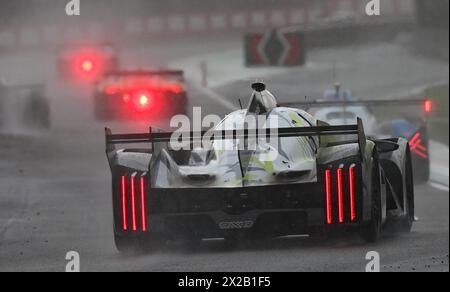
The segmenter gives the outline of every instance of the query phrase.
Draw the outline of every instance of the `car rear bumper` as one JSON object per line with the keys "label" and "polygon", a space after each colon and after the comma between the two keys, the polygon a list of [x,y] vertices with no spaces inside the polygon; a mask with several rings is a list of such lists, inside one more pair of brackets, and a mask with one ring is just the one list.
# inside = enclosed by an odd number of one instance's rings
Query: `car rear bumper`
{"label": "car rear bumper", "polygon": [[255,236],[272,236],[270,237],[299,234],[306,234],[323,225],[324,220],[323,209],[317,209],[293,210],[270,210],[262,211],[258,210],[250,211],[240,215],[231,215],[221,211],[205,213],[191,214],[172,214],[156,215],[152,217],[149,228],[151,233],[161,234],[169,238],[223,238],[231,235],[235,233],[243,233]]}
{"label": "car rear bumper", "polygon": [[[118,209],[116,215],[116,234],[158,234],[168,238],[223,238],[236,233],[272,237],[291,235],[310,234],[318,230],[351,227],[357,227],[361,222],[344,222],[340,224],[326,224],[326,205],[324,191],[320,183],[305,184],[221,189],[153,189],[149,198],[146,210],[146,229],[143,233],[138,222],[137,231],[129,230],[125,231],[120,227],[122,218]],[[127,225],[132,226],[129,215]],[[138,213],[137,221],[141,218]],[[133,210],[129,209],[129,214]]]}
{"label": "car rear bumper", "polygon": [[158,95],[150,104],[143,106],[140,105],[135,102],[125,102],[119,97],[110,97],[102,95],[95,96],[95,115],[98,120],[127,120],[146,121],[150,118],[160,118],[171,117],[176,114],[186,114],[187,98],[185,93],[183,94],[176,94]]}

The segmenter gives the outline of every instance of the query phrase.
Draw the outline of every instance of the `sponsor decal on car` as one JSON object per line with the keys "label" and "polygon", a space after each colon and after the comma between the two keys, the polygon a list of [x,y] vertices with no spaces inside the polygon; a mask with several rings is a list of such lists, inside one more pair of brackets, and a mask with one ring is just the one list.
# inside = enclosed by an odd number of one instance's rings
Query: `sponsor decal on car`
{"label": "sponsor decal on car", "polygon": [[254,222],[249,220],[247,221],[243,221],[227,222],[223,222],[219,224],[219,228],[223,230],[240,229],[249,229],[253,227],[254,226]]}

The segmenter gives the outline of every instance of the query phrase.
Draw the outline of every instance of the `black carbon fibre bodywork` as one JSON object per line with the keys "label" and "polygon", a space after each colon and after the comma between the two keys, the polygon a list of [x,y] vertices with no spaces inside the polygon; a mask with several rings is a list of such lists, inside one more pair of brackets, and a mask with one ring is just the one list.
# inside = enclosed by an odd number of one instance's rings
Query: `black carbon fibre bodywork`
{"label": "black carbon fibre bodywork", "polygon": [[[115,233],[121,235],[156,234],[169,238],[189,238],[193,236],[200,238],[209,238],[224,237],[234,234],[243,234],[263,236],[278,236],[308,234],[324,229],[356,227],[366,224],[363,217],[364,200],[367,196],[364,190],[362,180],[363,173],[358,157],[351,157],[346,159],[335,161],[319,167],[317,182],[311,183],[276,185],[271,186],[224,188],[188,188],[180,189],[150,188],[150,181],[146,172],[119,167],[114,169],[113,184],[113,194]],[[139,202],[135,210],[137,225],[137,230],[132,231],[132,220],[131,215],[133,211],[129,201],[126,205],[128,231],[124,229],[122,202],[123,189],[121,178],[125,177],[128,182],[131,175],[144,178],[146,182],[145,218],[148,230],[142,231],[140,222],[144,216],[140,215],[143,209]],[[344,197],[343,203],[345,216],[343,222],[338,223],[337,179],[335,170],[341,167],[355,165],[355,205],[357,217],[354,221],[350,219],[350,200],[348,196]],[[332,171],[332,202],[333,223],[326,223],[326,186],[324,174],[326,169]],[[350,185],[344,182],[343,187],[343,193],[348,194]],[[349,179],[348,173],[344,172],[343,181],[348,183]],[[135,193],[138,198],[139,187],[136,182],[136,188]]]}

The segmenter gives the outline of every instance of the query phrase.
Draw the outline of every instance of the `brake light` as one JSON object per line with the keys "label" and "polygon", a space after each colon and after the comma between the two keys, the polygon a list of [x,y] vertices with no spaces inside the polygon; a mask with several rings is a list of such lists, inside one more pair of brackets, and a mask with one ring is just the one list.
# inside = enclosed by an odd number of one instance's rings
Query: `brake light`
{"label": "brake light", "polygon": [[355,196],[355,176],[354,171],[355,167],[353,164],[349,169],[349,175],[350,195],[350,203],[351,217],[351,221],[355,221],[356,217],[356,213]]}
{"label": "brake light", "polygon": [[100,56],[96,56],[98,55],[89,52],[78,55],[74,57],[74,64],[73,62],[75,77],[85,81],[92,81],[100,77],[104,69],[104,64],[102,64]]}
{"label": "brake light", "polygon": [[183,92],[183,88],[179,85],[177,84],[172,84],[174,85],[167,86],[165,89],[170,92],[174,94],[179,94]]}
{"label": "brake light", "polygon": [[[355,222],[357,219],[357,201],[356,194],[357,190],[356,185],[356,165],[352,164],[349,168],[343,167],[335,170],[329,169],[325,169],[325,192],[326,224],[330,225],[334,223],[344,224],[345,223]],[[348,178],[344,176],[344,174],[348,174]]]}
{"label": "brake light", "polygon": [[131,98],[131,95],[127,93],[123,95],[123,101],[127,103],[130,102]]}
{"label": "brake light", "polygon": [[86,60],[82,62],[81,66],[82,70],[88,73],[92,71],[93,71],[94,67],[94,63],[90,60]]}
{"label": "brake light", "polygon": [[131,230],[134,232],[139,231],[145,232],[148,230],[146,201],[147,189],[146,181],[147,177],[146,172],[140,176],[136,174],[130,177],[128,176],[122,176],[120,182],[121,207],[122,217],[121,219],[122,223],[122,230],[125,232]]}
{"label": "brake light", "polygon": [[141,106],[145,106],[148,105],[149,101],[149,97],[146,95],[141,95],[139,99],[139,102]]}
{"label": "brake light", "polygon": [[326,206],[327,220],[327,224],[332,224],[333,222],[332,209],[332,205],[331,196],[332,198],[331,189],[331,171],[326,169],[325,174],[326,194]]}
{"label": "brake light", "polygon": [[433,102],[429,99],[427,98],[424,102],[424,109],[425,113],[431,113],[433,109]]}
{"label": "brake light", "polygon": [[62,74],[74,81],[89,82],[93,82],[99,80],[105,72],[114,70],[117,65],[116,57],[112,54],[99,48],[93,47],[84,47],[66,52],[63,57],[62,62],[63,70]]}
{"label": "brake light", "polygon": [[338,200],[339,218],[339,222],[342,223],[344,222],[344,207],[343,188],[343,179],[342,168],[339,168],[337,171],[337,175],[338,195]]}
{"label": "brake light", "polygon": [[424,159],[428,159],[428,149],[423,145],[422,136],[420,132],[415,133],[409,142],[411,152],[420,157]]}
{"label": "brake light", "polygon": [[142,227],[142,231],[147,231],[147,225],[146,206],[146,201],[145,178],[143,177],[142,176],[140,180],[141,188],[141,209]]}
{"label": "brake light", "polygon": [[114,95],[118,93],[118,88],[117,88],[113,86],[108,86],[110,87],[106,87],[105,90],[104,89],[106,95]]}
{"label": "brake light", "polygon": [[127,221],[127,208],[126,199],[127,194],[126,189],[126,177],[124,176],[122,176],[121,182],[122,200],[122,214],[123,226],[123,230],[126,231],[128,230]]}
{"label": "brake light", "polygon": [[136,201],[135,182],[135,176],[132,176],[131,179],[131,195],[132,213],[132,225],[133,231],[137,231],[136,205]]}

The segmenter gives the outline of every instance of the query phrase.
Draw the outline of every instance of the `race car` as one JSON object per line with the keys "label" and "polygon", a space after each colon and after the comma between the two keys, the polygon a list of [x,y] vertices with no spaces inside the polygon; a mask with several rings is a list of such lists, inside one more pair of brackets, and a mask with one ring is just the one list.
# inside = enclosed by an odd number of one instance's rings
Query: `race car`
{"label": "race car", "polygon": [[137,70],[135,71],[119,71],[106,73],[103,79],[96,84],[94,96],[95,117],[99,120],[103,121],[118,120],[131,120],[148,121],[152,119],[170,118],[174,115],[186,113],[188,100],[183,71],[169,70],[157,70],[153,71]]}
{"label": "race car", "polygon": [[[230,243],[242,238],[259,239],[289,235],[302,235],[333,234],[337,231],[355,231],[369,242],[377,242],[384,227],[397,232],[410,232],[414,219],[414,186],[410,147],[407,139],[395,138],[380,140],[366,138],[362,120],[358,118],[353,125],[332,126],[316,119],[305,111],[299,109],[279,106],[277,100],[261,82],[252,85],[254,91],[247,108],[231,113],[216,126],[205,132],[166,132],[150,129],[149,133],[137,134],[114,134],[106,127],[106,152],[112,174],[112,193],[115,243],[120,252],[151,252],[168,240],[184,239],[195,242],[200,239],[223,238]],[[130,148],[120,149],[115,147],[126,143]]]}
{"label": "race car", "polygon": [[20,85],[15,85],[13,86],[0,83],[0,128],[4,130],[31,129],[39,130],[40,129],[48,130],[51,126],[50,115],[50,105],[44,94],[45,90],[45,86],[40,84]]}
{"label": "race car", "polygon": [[[362,100],[355,99],[352,92],[348,90],[342,91],[339,83],[335,83],[335,90],[329,90],[325,91],[324,98],[316,101],[308,102],[292,102],[284,103],[284,105],[295,106],[307,109],[316,118],[327,122],[333,125],[347,125],[353,123],[356,117],[362,117],[366,132],[368,136],[379,138],[392,137],[401,137],[406,139],[410,142],[411,146],[413,165],[415,172],[415,182],[428,182],[430,175],[430,161],[428,127],[428,118],[433,106],[431,100],[427,99],[382,99],[372,100],[368,99]],[[391,118],[385,112],[391,112]]]}

